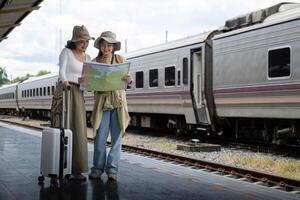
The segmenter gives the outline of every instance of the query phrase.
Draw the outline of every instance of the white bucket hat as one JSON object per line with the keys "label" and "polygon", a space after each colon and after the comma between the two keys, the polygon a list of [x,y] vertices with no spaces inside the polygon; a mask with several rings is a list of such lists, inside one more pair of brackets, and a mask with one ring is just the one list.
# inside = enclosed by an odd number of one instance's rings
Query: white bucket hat
{"label": "white bucket hat", "polygon": [[100,43],[101,39],[102,39],[108,42],[109,43],[113,43],[114,45],[114,51],[116,51],[120,50],[121,46],[121,42],[116,40],[116,34],[110,31],[105,31],[101,33],[100,37],[97,38],[94,43],[94,47],[98,49],[100,49]]}

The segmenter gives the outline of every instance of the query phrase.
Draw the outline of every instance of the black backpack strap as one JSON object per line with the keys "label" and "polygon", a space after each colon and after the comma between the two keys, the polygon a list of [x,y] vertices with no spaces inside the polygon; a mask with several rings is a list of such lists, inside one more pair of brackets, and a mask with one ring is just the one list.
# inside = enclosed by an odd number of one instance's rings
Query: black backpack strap
{"label": "black backpack strap", "polygon": [[112,55],[111,64],[113,64],[115,59],[116,59],[115,56],[117,56],[113,53]]}

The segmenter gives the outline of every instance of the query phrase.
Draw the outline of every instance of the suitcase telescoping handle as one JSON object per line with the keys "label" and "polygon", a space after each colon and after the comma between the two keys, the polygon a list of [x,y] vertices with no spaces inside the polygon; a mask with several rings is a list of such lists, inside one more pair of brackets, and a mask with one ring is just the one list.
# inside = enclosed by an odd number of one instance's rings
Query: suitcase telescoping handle
{"label": "suitcase telescoping handle", "polygon": [[68,87],[64,88],[63,93],[63,98],[62,98],[63,100],[62,113],[61,128],[68,129],[70,128],[70,87],[72,86],[66,86]]}

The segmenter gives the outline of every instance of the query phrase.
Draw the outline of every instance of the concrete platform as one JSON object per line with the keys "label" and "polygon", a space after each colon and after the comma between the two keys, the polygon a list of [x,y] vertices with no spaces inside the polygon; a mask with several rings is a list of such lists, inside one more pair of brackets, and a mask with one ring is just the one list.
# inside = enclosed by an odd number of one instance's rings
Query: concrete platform
{"label": "concrete platform", "polygon": [[[294,194],[238,180],[183,166],[176,165],[172,163],[129,153],[122,152],[119,177],[117,182],[107,181],[106,175],[104,174],[101,181],[70,182],[62,189],[57,189],[49,188],[49,179],[45,179],[45,187],[40,187],[37,183],[37,179],[39,172],[41,133],[37,131],[16,127],[0,123],[0,200],[9,200],[20,199],[24,200],[67,199],[73,200],[82,199],[130,199],[128,200],[141,199],[187,199],[191,200],[212,199],[238,199],[242,200],[255,199],[275,200],[284,199],[300,199],[299,194]],[[89,143],[89,163],[91,166],[93,145]]]}

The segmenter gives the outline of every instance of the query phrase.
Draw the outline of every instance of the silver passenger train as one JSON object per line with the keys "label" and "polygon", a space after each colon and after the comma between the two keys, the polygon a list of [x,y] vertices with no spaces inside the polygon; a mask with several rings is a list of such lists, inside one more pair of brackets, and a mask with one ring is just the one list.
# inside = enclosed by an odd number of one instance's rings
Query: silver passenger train
{"label": "silver passenger train", "polygon": [[[127,89],[127,99],[132,126],[153,128],[172,129],[179,131],[197,131],[221,135],[225,133],[235,138],[252,139],[270,143],[286,143],[300,145],[300,55],[300,28],[300,4],[292,3],[282,3],[274,6],[231,19],[225,22],[225,26],[219,29],[129,53],[125,56],[131,64],[130,72],[134,78],[135,83],[132,87]],[[57,75],[48,75],[41,77],[27,80],[21,83],[2,87],[0,91],[0,109],[4,112],[11,112],[26,110],[33,116],[49,116],[52,95],[57,83]],[[87,113],[91,113],[93,102],[93,93],[85,93]]]}

